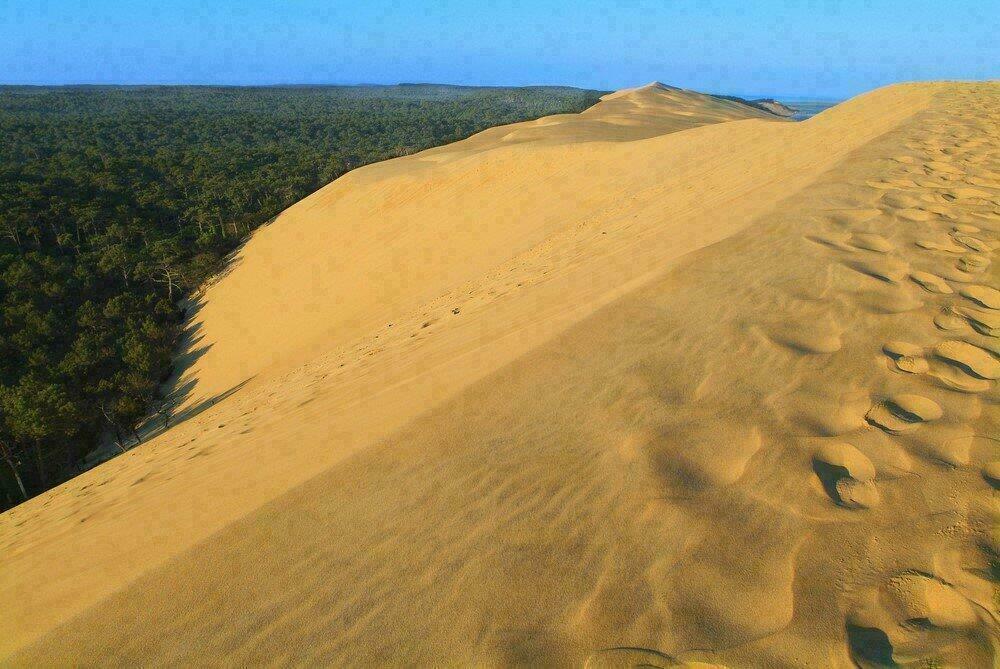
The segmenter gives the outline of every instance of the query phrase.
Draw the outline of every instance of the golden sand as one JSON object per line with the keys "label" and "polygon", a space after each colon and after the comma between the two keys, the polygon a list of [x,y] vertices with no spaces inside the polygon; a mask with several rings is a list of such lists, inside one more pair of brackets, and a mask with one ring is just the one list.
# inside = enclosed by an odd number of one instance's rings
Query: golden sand
{"label": "golden sand", "polygon": [[0,651],[8,664],[466,664],[836,666],[939,662],[948,666],[992,666],[998,654],[997,598],[990,575],[998,554],[1000,283],[993,260],[1000,238],[1000,84],[902,84],[868,93],[802,123],[786,123],[744,106],[657,85],[612,94],[587,112],[492,129],[459,143],[359,169],[303,200],[252,237],[228,273],[206,290],[192,318],[188,366],[177,383],[186,420],[134,450],[0,516],[0,597],[9,605]]}

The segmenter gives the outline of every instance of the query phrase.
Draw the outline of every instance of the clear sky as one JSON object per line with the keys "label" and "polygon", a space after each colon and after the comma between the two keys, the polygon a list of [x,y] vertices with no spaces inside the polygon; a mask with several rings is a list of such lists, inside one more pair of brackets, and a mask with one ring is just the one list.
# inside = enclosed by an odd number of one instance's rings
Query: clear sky
{"label": "clear sky", "polygon": [[225,84],[429,82],[502,85],[562,84],[611,90],[656,81],[712,92],[755,95],[844,97],[893,81],[944,78],[1000,78],[1000,9],[996,3],[961,0],[721,1],[469,0],[109,0],[0,0],[0,83],[208,83]]}

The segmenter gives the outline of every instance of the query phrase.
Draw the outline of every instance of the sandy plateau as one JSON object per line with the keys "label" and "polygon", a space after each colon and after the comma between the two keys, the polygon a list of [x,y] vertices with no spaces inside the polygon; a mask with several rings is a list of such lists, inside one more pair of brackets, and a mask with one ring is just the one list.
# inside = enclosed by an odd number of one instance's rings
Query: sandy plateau
{"label": "sandy plateau", "polygon": [[295,205],[255,235],[192,310],[182,375],[175,381],[179,423],[131,451],[0,516],[0,597],[10,605],[0,640],[0,662],[11,666],[205,664],[692,666],[995,666],[1000,656],[997,580],[1000,558],[1000,391],[1000,83],[895,85],[855,98],[799,124],[739,104],[655,84],[615,93],[585,112],[492,129],[461,142],[356,170]]}

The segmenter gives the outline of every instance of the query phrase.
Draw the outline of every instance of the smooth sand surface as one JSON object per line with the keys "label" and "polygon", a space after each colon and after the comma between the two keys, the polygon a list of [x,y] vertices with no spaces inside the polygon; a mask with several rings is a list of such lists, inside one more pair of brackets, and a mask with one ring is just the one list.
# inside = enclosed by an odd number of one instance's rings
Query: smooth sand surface
{"label": "smooth sand surface", "polygon": [[998,645],[996,574],[1000,433],[1000,281],[993,261],[1000,238],[1000,83],[892,85],[795,124],[687,91],[651,86],[615,93],[587,112],[492,129],[463,142],[357,170],[302,201],[254,236],[192,317],[189,365],[178,383],[190,418],[136,449],[0,516],[0,596],[9,606],[0,652],[11,665],[85,664],[582,665],[873,666],[890,663],[992,666]]}

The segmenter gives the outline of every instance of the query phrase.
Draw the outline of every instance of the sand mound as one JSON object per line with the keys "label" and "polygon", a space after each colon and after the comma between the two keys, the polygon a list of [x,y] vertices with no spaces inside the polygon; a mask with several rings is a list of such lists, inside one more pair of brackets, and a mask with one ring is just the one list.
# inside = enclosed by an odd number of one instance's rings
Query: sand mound
{"label": "sand mound", "polygon": [[838,666],[890,664],[992,666],[999,634],[991,568],[997,556],[997,376],[1000,293],[994,257],[999,232],[1000,85],[920,84],[877,90],[800,124],[745,117],[698,94],[653,85],[611,96],[583,114],[493,129],[464,142],[358,170],[296,205],[251,240],[230,272],[207,291],[192,323],[186,420],[150,442],[0,517],[0,596],[18,605],[0,642],[7,664],[330,664],[674,666]]}
{"label": "sand mound", "polygon": [[1000,309],[1000,291],[992,286],[976,285],[964,287],[960,290],[960,294],[975,303],[987,308],[996,310]]}
{"label": "sand mound", "polygon": [[876,470],[870,459],[852,445],[844,443],[827,443],[820,447],[814,457],[814,466],[816,473],[830,497],[840,504],[850,508],[866,508],[876,505],[879,501],[878,491],[874,484]]}

